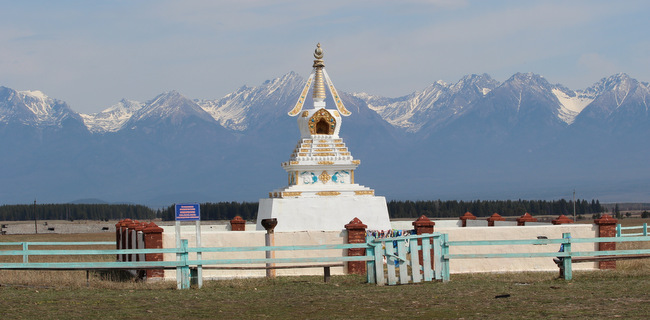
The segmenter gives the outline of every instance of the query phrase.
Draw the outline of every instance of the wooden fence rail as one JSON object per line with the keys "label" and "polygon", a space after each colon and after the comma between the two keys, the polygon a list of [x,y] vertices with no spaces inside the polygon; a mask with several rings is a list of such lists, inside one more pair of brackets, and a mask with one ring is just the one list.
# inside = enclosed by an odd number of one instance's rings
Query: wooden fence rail
{"label": "wooden fence rail", "polygon": [[[291,263],[295,266],[277,266],[272,268],[301,268],[305,265],[294,265],[301,263],[318,263],[333,262],[340,263],[350,261],[368,261],[368,256],[334,256],[286,258],[230,259],[203,259],[189,260],[189,253],[216,252],[272,251],[329,250],[335,250],[359,248],[367,248],[366,244],[308,245],[284,246],[234,247],[188,247],[186,239],[182,239],[180,248],[136,249],[115,249],[103,250],[93,249],[37,250],[29,249],[30,246],[78,246],[115,245],[115,242],[11,242],[0,243],[0,247],[19,246],[19,250],[0,250],[0,256],[23,256],[23,262],[0,262],[0,269],[29,270],[86,270],[109,269],[177,269],[177,288],[182,289],[190,288],[190,267],[194,266],[199,269],[205,266],[213,266],[238,264],[277,263]],[[113,262],[103,261],[75,262],[29,262],[29,256],[64,256],[68,257],[93,255],[144,254],[152,253],[166,253],[177,254],[177,261],[117,261]]]}
{"label": "wooden fence rail", "polygon": [[[179,248],[148,249],[70,250],[31,250],[29,246],[63,246],[114,245],[114,242],[24,242],[0,243],[0,256],[23,256],[23,262],[0,262],[0,269],[42,270],[47,269],[54,270],[133,269],[177,269],[177,288],[182,289],[190,288],[191,278],[190,268],[217,268],[235,264],[244,265],[275,263],[294,265],[278,266],[283,268],[304,267],[304,263],[340,263],[352,261],[365,261],[367,265],[367,278],[369,283],[392,285],[437,280],[450,281],[450,260],[455,259],[529,258],[544,257],[560,257],[565,279],[570,280],[572,276],[572,261],[587,257],[600,257],[609,259],[650,254],[650,249],[573,252],[570,245],[578,243],[623,242],[650,241],[650,236],[613,237],[603,238],[573,238],[567,233],[560,239],[498,240],[464,241],[450,241],[447,234],[435,232],[430,234],[385,238],[367,237],[366,243],[356,244],[273,246],[241,247],[188,247],[187,239],[182,239]],[[284,258],[190,259],[189,253],[264,251],[337,250],[366,248],[366,254],[362,256],[329,256]],[[118,261],[114,262],[102,261],[78,262],[29,262],[31,256],[65,256],[139,254],[150,254],[153,253],[169,253],[178,255],[176,261]],[[493,246],[542,245],[545,244],[562,244],[564,252],[526,252],[450,254],[451,247],[471,246]],[[15,246],[20,249],[1,250],[8,246]],[[248,266],[252,269],[260,267]]]}
{"label": "wooden fence rail", "polygon": [[[647,223],[642,224],[644,225],[638,226],[622,227],[621,224],[617,224],[616,227],[616,237],[620,237],[641,236],[648,236],[648,232]],[[637,229],[643,230],[639,233],[623,233],[624,230],[639,230]]]}
{"label": "wooden fence rail", "polygon": [[444,251],[450,252],[443,247],[464,246],[516,245],[562,244],[563,248],[563,252],[524,252],[502,253],[444,254],[442,258],[447,264],[450,259],[494,258],[519,258],[554,257],[561,258],[561,267],[564,270],[563,275],[566,280],[572,280],[572,263],[574,258],[578,258],[576,262],[591,261],[595,259],[581,259],[578,257],[601,257],[611,259],[624,258],[628,256],[644,257],[650,254],[650,249],[624,250],[596,251],[584,251],[580,252],[572,251],[571,244],[576,243],[626,242],[645,242],[650,241],[650,236],[616,237],[582,238],[571,238],[570,233],[565,233],[561,239],[541,239],[519,240],[492,240],[470,241],[448,241],[442,244]]}

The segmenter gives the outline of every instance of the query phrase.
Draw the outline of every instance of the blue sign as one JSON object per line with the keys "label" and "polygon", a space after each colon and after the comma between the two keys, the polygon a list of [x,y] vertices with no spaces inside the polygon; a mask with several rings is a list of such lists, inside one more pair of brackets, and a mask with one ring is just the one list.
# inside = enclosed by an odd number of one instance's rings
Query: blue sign
{"label": "blue sign", "polygon": [[175,204],[175,221],[200,221],[200,206],[197,202],[192,204]]}

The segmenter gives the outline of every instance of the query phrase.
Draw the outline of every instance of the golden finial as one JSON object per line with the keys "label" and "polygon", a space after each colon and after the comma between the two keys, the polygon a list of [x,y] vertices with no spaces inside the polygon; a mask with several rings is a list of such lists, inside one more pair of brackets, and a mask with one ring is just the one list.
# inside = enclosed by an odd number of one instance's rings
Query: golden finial
{"label": "golden finial", "polygon": [[324,63],[322,59],[323,57],[323,51],[319,42],[314,52],[314,56],[317,60],[314,60],[313,68],[315,68],[315,78],[314,82],[313,95],[314,101],[319,101],[321,102],[325,100],[325,87],[324,83],[323,74]]}
{"label": "golden finial", "polygon": [[322,59],[323,57],[323,50],[321,49],[321,45],[322,44],[318,43],[314,53],[314,57],[317,59]]}

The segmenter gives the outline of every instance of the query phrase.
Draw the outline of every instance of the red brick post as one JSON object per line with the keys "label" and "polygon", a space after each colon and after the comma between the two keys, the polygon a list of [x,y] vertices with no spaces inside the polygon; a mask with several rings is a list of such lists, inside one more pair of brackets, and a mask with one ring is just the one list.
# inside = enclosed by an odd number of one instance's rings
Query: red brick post
{"label": "red brick post", "polygon": [[557,225],[573,223],[574,221],[564,215],[560,215],[559,217],[551,221],[551,222],[553,225]]}
{"label": "red brick post", "polygon": [[[163,238],[162,240],[163,229],[155,224],[152,222],[147,224],[143,230],[145,248],[149,249],[152,248],[163,248]],[[164,269],[147,269],[146,274],[146,279],[157,278],[164,278]],[[149,253],[145,255],[145,261],[163,261],[163,253]]]}
{"label": "red brick post", "polygon": [[[594,220],[594,222],[598,227],[598,237],[616,237],[616,226],[619,221],[609,215],[605,214],[599,219]],[[601,242],[598,246],[598,251],[607,251],[616,250],[616,242]],[[616,260],[610,261],[599,261],[599,269],[616,269]]]}
{"label": "red brick post", "polygon": [[[367,225],[364,224],[356,217],[344,226],[347,231],[347,244],[358,243],[365,243],[366,239],[366,231]],[[356,274],[363,275],[367,273],[366,266],[366,262],[362,261],[349,261],[347,266],[348,274]],[[366,249],[362,248],[352,248],[347,251],[347,256],[362,256],[366,254]]]}
{"label": "red brick post", "polygon": [[471,213],[470,212],[466,212],[466,213],[458,219],[462,220],[462,227],[466,227],[467,221],[468,220],[476,220],[476,216],[475,216]]}
{"label": "red brick post", "polygon": [[[416,231],[417,235],[434,233],[435,222],[432,221],[425,216],[423,215],[412,223]],[[419,262],[421,266],[423,263],[423,255],[422,250],[418,252],[419,258]],[[432,268],[434,267],[434,263],[433,256],[434,252],[431,248],[430,258],[431,257]],[[422,239],[418,239],[418,245],[422,246]]]}
{"label": "red brick post", "polygon": [[494,226],[494,222],[497,221],[506,221],[506,219],[498,214],[499,213],[495,213],[487,219],[488,223],[488,226]]}
{"label": "red brick post", "polygon": [[237,216],[230,220],[231,227],[231,231],[245,231],[245,227],[246,221],[241,218],[240,216]]}
{"label": "red brick post", "polygon": [[519,226],[525,226],[525,223],[528,222],[537,222],[537,218],[535,218],[527,212],[525,214],[520,217],[516,219],[518,227]]}

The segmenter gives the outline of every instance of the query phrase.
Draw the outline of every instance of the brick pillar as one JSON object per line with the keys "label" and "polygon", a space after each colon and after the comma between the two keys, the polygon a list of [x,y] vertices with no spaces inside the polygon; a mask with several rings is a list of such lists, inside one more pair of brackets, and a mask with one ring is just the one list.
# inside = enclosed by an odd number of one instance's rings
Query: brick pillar
{"label": "brick pillar", "polygon": [[462,227],[466,227],[467,221],[468,220],[476,220],[476,218],[472,213],[468,212],[466,212],[466,213],[458,219],[462,220]]}
{"label": "brick pillar", "polygon": [[240,216],[237,216],[230,220],[231,227],[231,231],[245,231],[245,227],[246,221],[241,218]]}
{"label": "brick pillar", "polygon": [[[163,229],[152,222],[147,224],[143,230],[144,238],[144,244],[146,249],[155,248],[163,248],[163,238],[162,240]],[[147,269],[146,274],[146,279],[157,278],[164,278],[164,269]],[[163,261],[163,253],[149,253],[145,255],[145,261]]]}
{"label": "brick pillar", "polygon": [[[412,223],[416,231],[417,235],[434,233],[435,222],[432,221],[425,216],[423,215]],[[421,266],[423,263],[423,255],[422,250],[418,252],[419,258],[419,262]],[[430,258],[431,257],[432,268],[434,267],[434,263],[433,256],[434,252],[431,248]],[[422,239],[418,239],[418,245],[422,246]]]}
{"label": "brick pillar", "polygon": [[499,213],[495,213],[487,219],[488,223],[488,226],[494,226],[494,222],[497,221],[506,221],[506,219],[498,214]]}
{"label": "brick pillar", "polygon": [[[619,221],[609,215],[605,214],[599,219],[594,220],[594,222],[598,227],[598,237],[616,237],[616,226]],[[616,250],[616,242],[602,242],[598,244],[598,251],[605,251]],[[599,261],[599,269],[616,269],[616,260],[610,261]]]}
{"label": "brick pillar", "polygon": [[519,226],[525,226],[526,222],[537,222],[537,218],[535,218],[527,212],[525,214],[520,217],[516,219],[518,227]]}
{"label": "brick pillar", "polygon": [[[120,224],[121,234],[121,240],[120,238],[121,245],[121,249],[127,249],[128,247],[128,229],[127,225],[131,223],[131,219],[126,219],[122,220]],[[120,261],[128,261],[128,257],[126,254],[122,254],[122,260]]]}
{"label": "brick pillar", "polygon": [[553,225],[557,225],[573,223],[574,221],[564,215],[560,215],[559,217],[554,220],[550,221]]}
{"label": "brick pillar", "polygon": [[[366,231],[367,225],[364,224],[356,217],[344,226],[347,231],[347,243],[351,244],[354,243],[365,243],[366,239]],[[362,261],[349,261],[347,269],[348,274],[356,274],[363,275],[367,273],[366,266],[366,262]],[[366,249],[362,248],[351,248],[353,249],[348,249],[347,254],[349,256],[364,256],[366,253]]]}

